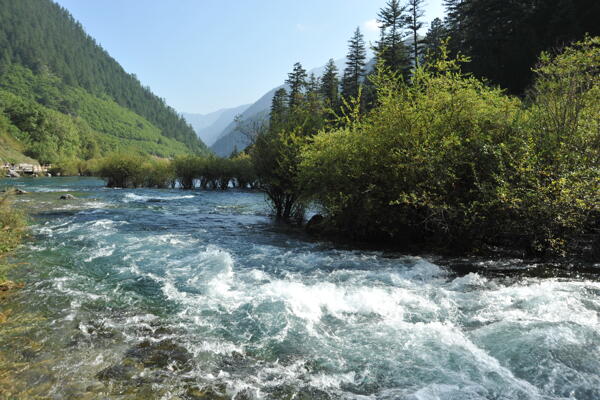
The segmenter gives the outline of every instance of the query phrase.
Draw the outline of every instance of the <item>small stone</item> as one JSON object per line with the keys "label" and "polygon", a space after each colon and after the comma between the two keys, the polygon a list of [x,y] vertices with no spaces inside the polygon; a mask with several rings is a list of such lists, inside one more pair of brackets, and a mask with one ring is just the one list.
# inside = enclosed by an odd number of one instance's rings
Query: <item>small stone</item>
{"label": "small stone", "polygon": [[72,200],[76,199],[76,197],[70,194],[63,194],[65,195],[61,195],[59,199],[62,200]]}

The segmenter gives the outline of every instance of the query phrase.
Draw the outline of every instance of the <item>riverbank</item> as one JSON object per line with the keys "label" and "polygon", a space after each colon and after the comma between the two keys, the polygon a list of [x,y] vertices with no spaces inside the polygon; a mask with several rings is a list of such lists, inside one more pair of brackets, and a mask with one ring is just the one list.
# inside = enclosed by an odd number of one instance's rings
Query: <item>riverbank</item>
{"label": "riverbank", "polygon": [[[6,278],[6,273],[14,266],[6,261],[6,256],[19,245],[25,233],[26,227],[26,219],[24,213],[20,210],[13,207],[11,203],[13,191],[8,191],[0,194],[0,302],[2,302],[5,296],[9,295],[15,290],[23,287],[21,283],[16,283]],[[9,313],[0,311],[0,324],[4,323],[8,319]]]}
{"label": "riverbank", "polygon": [[[572,237],[568,245],[562,253],[546,251],[540,251],[530,245],[535,240],[531,235],[521,234],[498,233],[494,238],[474,238],[462,245],[450,243],[443,233],[426,237],[408,231],[403,234],[398,234],[392,237],[384,235],[373,235],[367,238],[363,236],[356,237],[353,232],[344,231],[335,227],[335,222],[316,213],[300,228],[315,240],[330,241],[346,248],[397,252],[410,255],[421,255],[425,254],[434,255],[438,258],[458,260],[476,260],[480,259],[507,260],[519,260],[528,265],[547,265],[553,272],[545,276],[561,276],[580,272],[585,273],[592,271],[600,272],[587,267],[600,264],[600,231],[591,229],[587,233]],[[472,272],[486,272],[472,270]]]}

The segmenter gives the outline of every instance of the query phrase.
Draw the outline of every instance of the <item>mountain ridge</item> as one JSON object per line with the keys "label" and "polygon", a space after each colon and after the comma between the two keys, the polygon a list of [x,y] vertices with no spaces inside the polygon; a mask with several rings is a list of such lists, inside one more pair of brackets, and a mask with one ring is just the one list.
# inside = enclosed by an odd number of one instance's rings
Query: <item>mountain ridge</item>
{"label": "mountain ridge", "polygon": [[86,158],[114,151],[133,151],[165,157],[186,153],[206,154],[208,149],[184,118],[140,82],[134,74],[127,73],[119,63],[91,37],[66,9],[50,0],[21,0],[17,1],[0,1],[0,134],[18,141],[27,156],[53,163],[66,158]]}
{"label": "mountain ridge", "polygon": [[212,145],[218,138],[218,137],[228,124],[232,122],[236,116],[244,112],[251,104],[245,104],[240,106],[229,108],[225,108],[206,114],[182,113],[182,115],[193,127],[196,133],[207,146]]}
{"label": "mountain ridge", "polygon": [[[247,147],[250,143],[247,137],[237,129],[236,121],[234,121],[227,125],[213,144],[209,145],[211,150],[218,156],[227,157],[235,150],[241,151]],[[240,116],[241,120],[250,123],[268,119],[273,96],[278,89],[286,87],[286,85],[282,84],[268,91],[246,109]],[[319,77],[324,73],[325,65],[311,69],[308,74],[314,74]],[[334,60],[340,73],[345,68],[346,58]]]}

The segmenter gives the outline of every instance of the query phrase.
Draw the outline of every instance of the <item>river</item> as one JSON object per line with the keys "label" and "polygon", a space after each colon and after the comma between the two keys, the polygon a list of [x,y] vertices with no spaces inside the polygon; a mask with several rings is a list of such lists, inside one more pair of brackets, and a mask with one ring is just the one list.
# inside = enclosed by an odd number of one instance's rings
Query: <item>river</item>
{"label": "river", "polygon": [[[0,181],[0,186],[15,185],[30,192],[17,200],[33,212],[32,236],[11,260],[18,265],[8,273],[10,278],[26,283],[24,289],[0,301],[0,311],[10,316],[0,327],[0,398],[30,399],[417,399],[600,399],[600,283],[588,277],[539,278],[520,275],[506,277],[477,273],[457,274],[431,257],[406,256],[387,251],[358,250],[313,240],[296,231],[272,223],[264,197],[259,193],[162,190],[116,190],[102,187],[102,181],[91,178],[38,178]],[[57,201],[59,194],[72,192],[78,200]]]}

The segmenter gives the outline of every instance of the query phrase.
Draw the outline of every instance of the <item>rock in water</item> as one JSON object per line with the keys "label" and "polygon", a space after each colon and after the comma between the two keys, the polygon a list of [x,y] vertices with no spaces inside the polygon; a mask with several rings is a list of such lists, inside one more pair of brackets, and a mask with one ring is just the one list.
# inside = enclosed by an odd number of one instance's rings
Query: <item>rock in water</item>
{"label": "rock in water", "polygon": [[312,235],[321,233],[323,231],[325,218],[321,215],[320,214],[316,214],[308,221],[305,227],[306,232]]}
{"label": "rock in water", "polygon": [[24,190],[20,189],[16,188],[18,189],[15,189],[15,193],[16,195],[20,195],[27,194],[28,192]]}
{"label": "rock in water", "polygon": [[136,360],[148,368],[164,368],[168,366],[178,370],[183,370],[191,368],[189,364],[192,358],[189,352],[183,347],[169,339],[158,342],[152,342],[147,340],[140,343],[126,352],[127,358]]}
{"label": "rock in water", "polygon": [[72,200],[76,199],[76,197],[70,194],[63,194],[65,195],[61,195],[59,199],[62,200]]}

